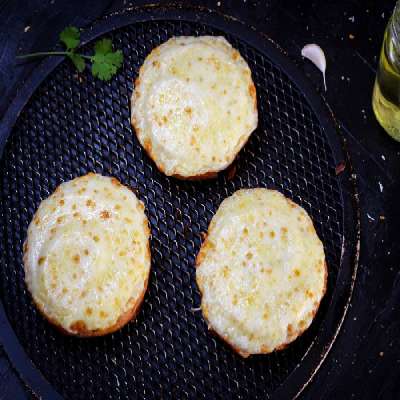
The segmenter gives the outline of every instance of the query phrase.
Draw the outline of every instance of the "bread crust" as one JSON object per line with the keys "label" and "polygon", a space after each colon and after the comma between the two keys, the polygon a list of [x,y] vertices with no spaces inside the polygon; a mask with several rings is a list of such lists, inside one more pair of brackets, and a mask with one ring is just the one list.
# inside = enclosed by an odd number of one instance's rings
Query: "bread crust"
{"label": "bread crust", "polygon": [[197,181],[202,180],[213,179],[217,177],[219,171],[210,171],[205,173],[193,176],[184,176],[177,174],[172,175],[173,177],[178,179],[181,180],[186,180]]}
{"label": "bread crust", "polygon": [[71,325],[75,327],[76,332],[72,332],[65,329],[56,321],[47,315],[39,304],[32,298],[33,302],[36,306],[42,316],[52,325],[60,332],[66,335],[70,336],[74,336],[82,338],[97,337],[106,335],[115,332],[120,329],[136,317],[140,310],[143,303],[144,297],[147,290],[148,284],[148,277],[145,282],[143,290],[132,307],[121,315],[116,322],[116,323],[109,327],[102,329],[91,330],[87,329],[83,321],[77,321]]}
{"label": "bread crust", "polygon": [[[324,267],[324,286],[321,298],[317,305],[316,305],[312,311],[313,315],[313,320],[314,318],[317,313],[321,303],[326,293],[327,287],[328,268],[325,260]],[[275,351],[284,350],[288,345],[294,341],[304,333],[308,328],[308,327],[303,328],[305,329],[300,329],[292,333],[290,339],[276,348]]]}
{"label": "bread crust", "polygon": [[[248,358],[249,356],[256,355],[269,354],[275,351],[278,351],[286,349],[290,343],[294,341],[304,333],[309,327],[292,332],[289,340],[283,343],[279,346],[274,349],[265,349],[257,353],[250,353],[236,346],[230,342],[228,338],[220,334],[212,328],[204,310],[202,301],[200,305],[203,317],[207,324],[209,332],[220,339],[229,347],[235,352],[239,355],[244,358]],[[324,266],[325,273],[323,294],[320,301],[317,306],[313,310],[313,319],[317,313],[321,303],[326,293],[327,288],[327,284],[328,270],[327,264],[325,261]],[[196,263],[195,267],[197,268],[198,265],[196,257]],[[203,294],[199,287],[199,289],[202,298]]]}
{"label": "bread crust", "polygon": [[[198,175],[190,176],[185,176],[178,174],[174,174],[170,176],[172,177],[181,180],[196,181],[214,179],[218,176],[218,173],[226,169],[232,163],[229,163],[226,167],[221,169],[217,171],[209,171]],[[151,143],[149,143],[142,146],[145,151],[147,155],[154,163],[160,172],[165,174],[165,170],[163,166],[157,161],[157,157],[153,154]],[[131,118],[131,125],[135,133],[137,138],[140,143],[140,129],[137,127],[135,118]],[[246,144],[247,140],[240,146],[242,147]]]}

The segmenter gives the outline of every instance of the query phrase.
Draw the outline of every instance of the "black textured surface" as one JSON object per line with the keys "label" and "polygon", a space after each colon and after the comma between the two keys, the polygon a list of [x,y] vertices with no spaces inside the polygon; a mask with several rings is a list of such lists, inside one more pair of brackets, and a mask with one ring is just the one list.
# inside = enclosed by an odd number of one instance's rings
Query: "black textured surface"
{"label": "black textured surface", "polygon": [[[202,25],[180,22],[146,22],[121,29],[111,35],[117,47],[125,49],[124,70],[108,85],[93,79],[89,73],[77,76],[69,63],[63,62],[37,90],[18,120],[1,161],[0,192],[1,199],[1,251],[3,266],[0,273],[2,299],[9,318],[22,344],[36,365],[59,392],[69,398],[159,398],[163,396],[177,398],[267,398],[287,377],[310,347],[321,326],[337,277],[343,233],[341,192],[335,172],[336,163],[317,118],[293,83],[264,56],[233,37],[227,37],[250,63],[258,94],[260,125],[236,161],[237,172],[230,181],[225,173],[216,180],[200,183],[182,182],[162,176],[146,156],[135,139],[129,124],[129,98],[138,68],[149,51],[172,35],[220,33]],[[191,309],[199,305],[199,297],[194,278],[194,259],[200,245],[201,237],[217,207],[224,198],[239,188],[257,186],[276,188],[303,206],[312,216],[326,249],[329,272],[328,293],[310,330],[286,350],[267,356],[243,360],[210,335],[200,313]],[[78,340],[60,335],[39,316],[31,302],[24,285],[21,250],[27,226],[40,201],[50,194],[58,184],[89,171],[115,176],[135,190],[145,202],[152,230],[152,249],[153,263],[149,289],[137,320],[111,336],[89,340]]]}

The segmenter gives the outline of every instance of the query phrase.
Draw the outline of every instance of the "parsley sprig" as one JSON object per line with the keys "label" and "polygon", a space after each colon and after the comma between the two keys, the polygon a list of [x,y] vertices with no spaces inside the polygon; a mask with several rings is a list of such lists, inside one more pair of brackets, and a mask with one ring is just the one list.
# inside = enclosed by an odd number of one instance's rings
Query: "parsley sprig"
{"label": "parsley sprig", "polygon": [[60,55],[67,56],[72,62],[78,71],[81,72],[86,68],[86,60],[91,61],[91,71],[94,77],[96,77],[103,81],[107,81],[111,79],[122,65],[123,59],[123,55],[121,50],[113,51],[112,42],[110,39],[101,39],[95,43],[93,55],[87,55],[75,52],[80,43],[80,34],[79,29],[73,26],[69,26],[62,31],[59,36],[60,41],[64,44],[66,51],[38,52],[17,56],[17,59],[26,59],[51,55]]}

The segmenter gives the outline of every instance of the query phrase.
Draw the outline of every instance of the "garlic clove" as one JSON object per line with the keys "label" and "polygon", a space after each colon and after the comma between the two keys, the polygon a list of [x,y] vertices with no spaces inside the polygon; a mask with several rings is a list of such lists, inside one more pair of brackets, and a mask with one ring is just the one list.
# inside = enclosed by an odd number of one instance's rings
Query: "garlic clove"
{"label": "garlic clove", "polygon": [[301,55],[309,60],[322,72],[325,91],[327,91],[326,81],[325,77],[326,67],[326,60],[325,55],[321,47],[316,44],[308,44],[303,47],[301,51]]}

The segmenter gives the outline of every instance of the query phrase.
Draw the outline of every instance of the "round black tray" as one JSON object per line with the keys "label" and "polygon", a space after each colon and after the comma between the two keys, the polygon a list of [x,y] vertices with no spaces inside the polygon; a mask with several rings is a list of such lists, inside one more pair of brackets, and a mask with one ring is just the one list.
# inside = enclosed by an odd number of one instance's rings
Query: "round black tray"
{"label": "round black tray", "polygon": [[[112,38],[116,47],[124,50],[124,67],[110,83],[94,80],[88,71],[77,75],[70,63],[51,58],[43,61],[29,80],[22,85],[0,125],[0,149],[2,153],[0,176],[0,236],[1,278],[0,339],[10,359],[25,381],[39,397],[54,399],[60,395],[70,399],[127,398],[292,398],[298,396],[317,372],[338,334],[350,300],[357,264],[358,220],[349,162],[333,117],[326,105],[295,66],[273,42],[233,19],[204,9],[147,7],[139,9],[135,8],[103,18],[83,33],[84,44],[103,34]],[[303,206],[311,215],[325,247],[329,269],[328,289],[314,322],[308,331],[286,349],[269,355],[242,359],[209,333],[200,312],[194,311],[200,300],[194,277],[194,260],[201,242],[201,236],[221,201],[240,187],[274,187]],[[145,203],[152,230],[152,273],[143,307],[136,320],[118,332],[103,338],[85,340],[62,336],[42,318],[32,304],[25,286],[21,253],[27,227],[36,208],[60,183],[89,171],[115,176],[135,190]],[[183,182],[163,176],[142,151],[129,125],[129,96],[139,67],[150,50],[173,35],[224,35],[249,63],[257,89],[259,112],[259,126],[235,162],[235,175],[221,173],[217,179],[205,182]],[[345,160],[347,168],[337,177],[335,167]]]}

